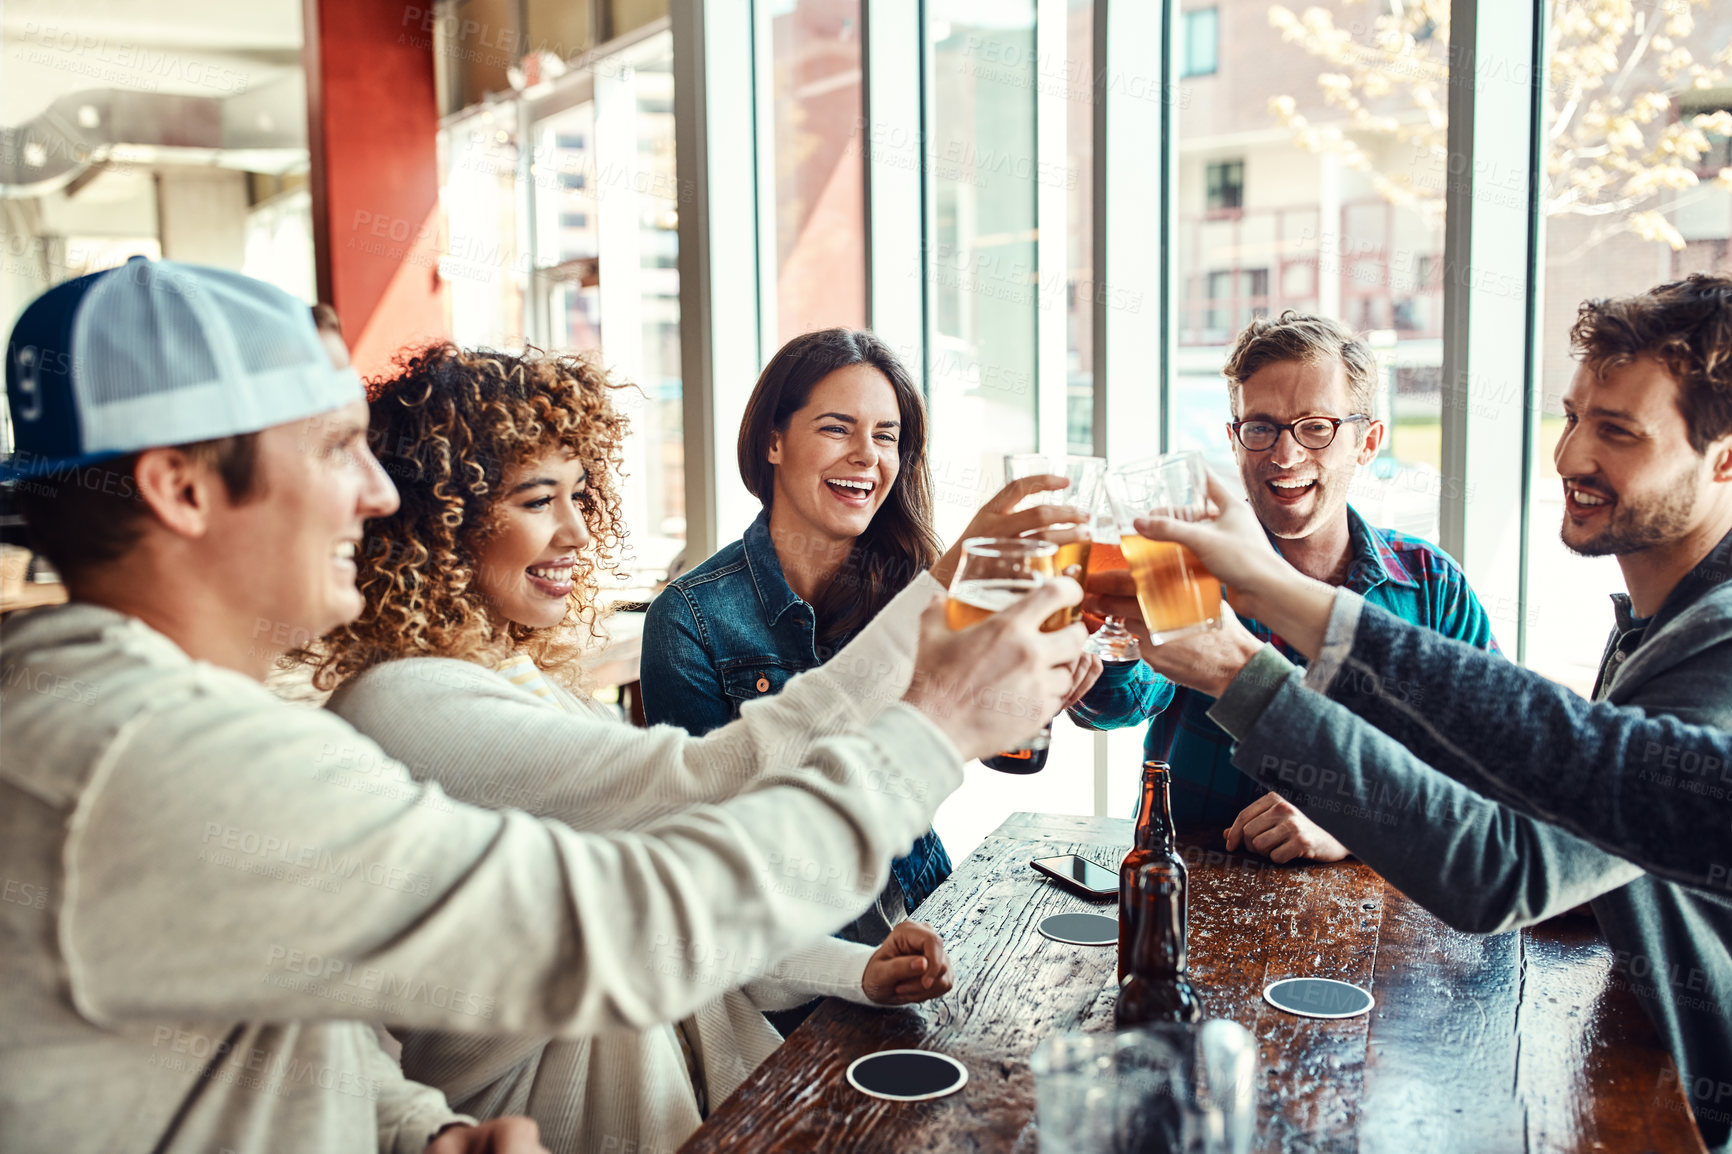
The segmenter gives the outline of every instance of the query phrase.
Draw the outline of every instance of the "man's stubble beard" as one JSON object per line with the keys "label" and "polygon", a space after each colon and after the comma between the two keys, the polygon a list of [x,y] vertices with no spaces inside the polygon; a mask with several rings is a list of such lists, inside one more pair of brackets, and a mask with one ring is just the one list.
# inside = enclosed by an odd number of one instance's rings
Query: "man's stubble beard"
{"label": "man's stubble beard", "polygon": [[1660,488],[1661,497],[1642,505],[1626,505],[1621,497],[1613,507],[1606,528],[1587,541],[1576,544],[1567,539],[1568,512],[1560,529],[1560,538],[1570,551],[1581,556],[1601,556],[1630,554],[1667,543],[1680,537],[1688,528],[1697,503],[1698,487],[1694,482],[1694,467],[1686,466],[1679,476]]}

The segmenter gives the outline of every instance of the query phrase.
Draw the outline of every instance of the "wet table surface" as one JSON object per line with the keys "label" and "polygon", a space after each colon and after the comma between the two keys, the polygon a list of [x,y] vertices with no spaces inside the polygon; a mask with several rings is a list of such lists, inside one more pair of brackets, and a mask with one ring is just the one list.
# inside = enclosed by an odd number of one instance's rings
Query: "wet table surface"
{"label": "wet table surface", "polygon": [[[1358,863],[1282,866],[1198,845],[1184,847],[1190,870],[1190,965],[1208,1016],[1231,1018],[1250,1029],[1259,1043],[1257,1151],[1396,1153],[1521,1151],[1702,1152],[1673,1064],[1632,994],[1616,979],[1610,951],[1590,918],[1573,917],[1490,938],[1454,932]],[[1055,1031],[1112,1029],[1114,948],[1061,945],[1037,934],[1036,923],[1053,912],[1117,912],[1048,884],[1026,864],[1032,858],[1075,852],[1114,868],[1129,847],[1132,824],[1120,819],[1013,814],[919,910],[944,935],[959,981],[948,997],[917,1007],[880,1011],[829,999],[689,1140],[682,1151],[1035,1151],[1038,1145],[1029,1054]],[[904,1047],[943,1051],[963,1061],[971,1077],[961,1093],[926,1103],[895,1103],[866,1098],[848,1086],[843,1072],[853,1059],[876,1050]],[[1368,1015],[1346,1020],[1302,1019],[1271,1008],[1260,996],[1267,983],[1289,975],[1337,977],[1370,988],[1378,1003]]]}

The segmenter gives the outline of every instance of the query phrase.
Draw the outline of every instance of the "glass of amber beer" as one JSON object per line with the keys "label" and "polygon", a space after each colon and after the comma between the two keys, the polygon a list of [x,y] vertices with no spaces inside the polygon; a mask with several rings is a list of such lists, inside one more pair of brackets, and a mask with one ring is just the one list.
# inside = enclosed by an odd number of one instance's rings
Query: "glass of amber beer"
{"label": "glass of amber beer", "polygon": [[1220,625],[1222,602],[1221,585],[1189,549],[1172,542],[1150,540],[1134,532],[1135,517],[1166,516],[1187,520],[1207,519],[1206,473],[1202,456],[1195,450],[1164,455],[1151,463],[1118,470],[1108,477],[1108,493],[1120,531],[1122,549],[1136,584],[1138,599],[1151,640],[1157,644]]}
{"label": "glass of amber beer", "polygon": [[[1036,538],[981,538],[965,539],[946,603],[946,623],[954,631],[965,629],[986,619],[1054,576],[1058,545]],[[1001,752],[979,759],[989,768],[1012,774],[1030,774],[1044,769],[1050,747],[1051,727],[1049,721],[1026,745]],[[1069,610],[1059,610],[1042,623],[1042,631],[1063,629],[1069,622]]]}
{"label": "glass of amber beer", "polygon": [[[1063,476],[1070,482],[1066,489],[1044,491],[1025,497],[1017,506],[1018,510],[1044,504],[1066,504],[1081,508],[1091,519],[1099,496],[1106,465],[1105,459],[1097,457],[1061,456],[1049,457],[1037,454],[1005,454],[1004,461],[1006,482],[1043,474]],[[1054,561],[1055,574],[1072,576],[1080,584],[1085,584],[1091,555],[1091,522],[1087,520],[1071,526],[1052,526],[1075,529],[1080,538],[1059,545]],[[1080,606],[1070,610],[1069,620],[1074,621],[1080,618]]]}
{"label": "glass of amber beer", "polygon": [[[951,630],[960,630],[980,622],[1056,575],[1055,561],[1060,547],[1038,538],[967,538],[950,586],[945,618]],[[1041,625],[1046,632],[1062,628],[1068,623],[1068,610],[1059,611]]]}
{"label": "glass of amber beer", "polygon": [[[1103,476],[1103,486],[1096,505],[1091,544],[1086,567],[1086,573],[1098,573],[1129,568],[1120,543],[1120,535],[1106,496]],[[1125,626],[1122,620],[1112,615],[1104,615],[1100,620],[1100,627],[1092,633],[1086,649],[1110,664],[1135,662],[1141,658],[1138,640]],[[1085,621],[1092,615],[1085,614]]]}

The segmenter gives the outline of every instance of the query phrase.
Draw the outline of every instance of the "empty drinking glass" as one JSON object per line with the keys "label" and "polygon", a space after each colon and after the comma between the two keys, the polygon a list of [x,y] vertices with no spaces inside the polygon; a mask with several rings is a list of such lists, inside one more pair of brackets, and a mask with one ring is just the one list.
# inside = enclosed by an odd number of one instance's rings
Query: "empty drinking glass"
{"label": "empty drinking glass", "polygon": [[1037,1046],[1030,1060],[1035,1079],[1040,1154],[1248,1154],[1255,1131],[1255,1041],[1237,1022],[1217,1018],[1197,1025],[1162,1024],[1114,1033],[1074,1033],[1054,1035]]}
{"label": "empty drinking glass", "polygon": [[1190,1061],[1191,1035],[1190,1027],[1163,1027],[1107,1033],[1058,1034],[1043,1041],[1030,1058],[1035,1079],[1040,1154],[1186,1154],[1187,1068]]}

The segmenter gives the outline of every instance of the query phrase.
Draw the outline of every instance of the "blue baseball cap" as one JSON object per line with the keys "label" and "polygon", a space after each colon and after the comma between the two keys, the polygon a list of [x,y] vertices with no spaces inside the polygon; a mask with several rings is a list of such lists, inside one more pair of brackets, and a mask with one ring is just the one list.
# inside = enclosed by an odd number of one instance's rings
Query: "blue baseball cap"
{"label": "blue baseball cap", "polygon": [[0,481],[26,478],[146,449],[253,432],[334,409],[366,396],[355,370],[333,368],[306,304],[279,289],[229,270],[135,257],[123,266],[77,278],[50,289],[27,307],[12,330],[7,349],[5,386],[16,446],[0,464]]}

